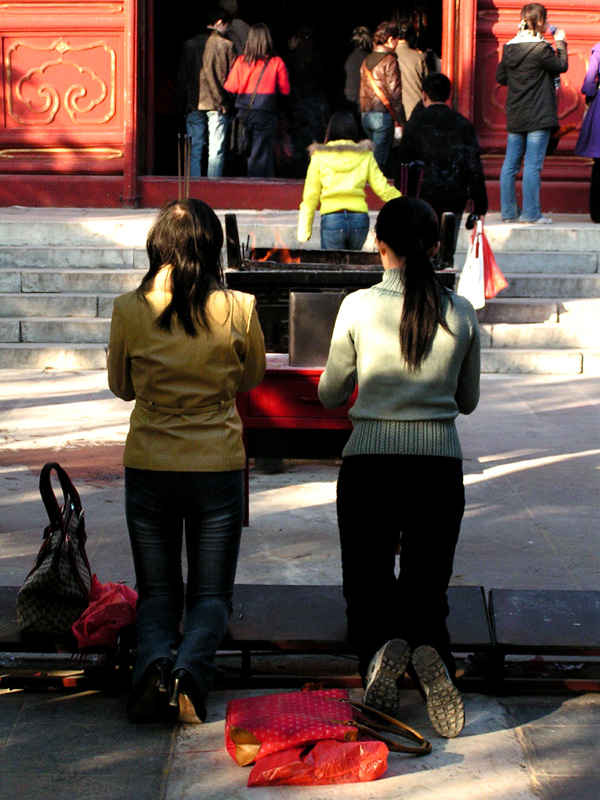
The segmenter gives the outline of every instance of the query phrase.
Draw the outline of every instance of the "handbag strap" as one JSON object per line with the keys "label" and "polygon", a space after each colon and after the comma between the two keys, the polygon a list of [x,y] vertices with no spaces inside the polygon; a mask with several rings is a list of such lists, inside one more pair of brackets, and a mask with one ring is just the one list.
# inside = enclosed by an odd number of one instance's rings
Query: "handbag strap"
{"label": "handbag strap", "polygon": [[246,113],[243,118],[244,122],[248,119],[251,110],[256,97],[260,82],[263,76],[269,62],[265,60],[257,81],[256,85],[249,104]]}
{"label": "handbag strap", "polygon": [[66,533],[62,513],[51,483],[51,472],[55,471],[60,483],[64,500],[63,508],[71,501],[75,511],[79,516],[82,512],[82,504],[78,493],[66,471],[57,462],[48,462],[43,467],[40,475],[39,488],[51,525],[50,529],[60,529],[64,537]]}
{"label": "handbag strap", "polygon": [[[396,719],[380,711],[367,706],[354,700],[351,704],[352,710],[358,712],[359,719],[355,718],[353,724],[362,732],[385,743],[391,751],[407,753],[417,756],[422,756],[430,753],[432,749],[431,744],[416,730]],[[413,745],[403,744],[393,737],[399,737],[413,741]],[[367,720],[363,723],[360,718]]]}
{"label": "handbag strap", "polygon": [[378,98],[385,106],[389,112],[397,126],[401,127],[401,123],[397,120],[396,116],[388,99],[376,82],[370,70],[365,65],[365,71],[370,82],[372,89]]}

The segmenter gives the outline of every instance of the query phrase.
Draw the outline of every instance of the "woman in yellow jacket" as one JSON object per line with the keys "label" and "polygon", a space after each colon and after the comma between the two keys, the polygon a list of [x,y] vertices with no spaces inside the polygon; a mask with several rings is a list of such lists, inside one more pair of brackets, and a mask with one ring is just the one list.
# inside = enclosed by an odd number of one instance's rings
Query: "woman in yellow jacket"
{"label": "woman in yellow jacket", "polygon": [[311,237],[314,215],[320,203],[321,223],[321,248],[328,250],[361,250],[369,232],[369,221],[365,190],[367,182],[384,202],[400,196],[400,192],[390,185],[375,161],[372,142],[368,140],[360,141],[355,120],[349,112],[335,112],[330,119],[323,144],[313,144],[309,150],[311,157],[307,173],[299,216],[297,237],[300,243],[308,241]]}
{"label": "woman in yellow jacket", "polygon": [[[241,421],[235,406],[235,392],[248,390],[262,381],[266,363],[264,341],[252,295],[226,290],[221,272],[222,227],[213,210],[200,200],[171,201],[160,213],[148,234],[147,248],[150,266],[138,289],[115,299],[108,352],[108,380],[112,392],[124,400],[135,400],[124,452],[126,514],[138,588],[137,654],[128,713],[135,722],[175,720],[200,723],[206,716],[205,702],[215,671],[214,656],[227,630],[243,519],[243,470],[245,463]],[[181,642],[177,641],[183,609],[182,544],[184,527],[187,557],[186,617]]]}

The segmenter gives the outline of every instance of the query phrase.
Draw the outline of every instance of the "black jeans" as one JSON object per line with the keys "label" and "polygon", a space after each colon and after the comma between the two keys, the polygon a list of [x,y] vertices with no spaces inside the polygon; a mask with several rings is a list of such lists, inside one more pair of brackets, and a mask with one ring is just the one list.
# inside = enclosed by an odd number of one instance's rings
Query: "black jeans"
{"label": "black jeans", "polygon": [[276,114],[269,112],[251,110],[246,125],[249,142],[247,177],[275,177],[275,141],[277,121]]}
{"label": "black jeans", "polygon": [[[438,651],[453,677],[455,668],[446,623],[448,612],[447,589],[452,572],[454,555],[464,509],[464,491],[461,459],[455,458],[409,455],[361,455],[343,459],[337,486],[337,509],[341,543],[344,596],[347,604],[348,630],[359,658],[359,671],[364,679],[370,661],[375,652],[390,638],[403,638],[413,649],[422,644],[431,645]],[[395,576],[395,553],[401,541],[399,577]]]}

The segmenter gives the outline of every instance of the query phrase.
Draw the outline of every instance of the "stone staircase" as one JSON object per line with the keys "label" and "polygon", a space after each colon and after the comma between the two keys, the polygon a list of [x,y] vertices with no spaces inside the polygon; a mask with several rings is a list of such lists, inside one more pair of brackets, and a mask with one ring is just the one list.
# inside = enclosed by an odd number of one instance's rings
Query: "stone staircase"
{"label": "stone staircase", "polygon": [[[145,237],[156,212],[152,210],[9,209],[0,209],[0,368],[104,369],[113,296],[136,287],[146,268]],[[600,374],[600,227],[581,217],[555,217],[555,224],[549,228],[502,224],[490,213],[485,228],[499,264],[510,286],[479,312],[483,338],[482,368],[484,372],[521,373]],[[295,247],[295,212],[239,212],[238,217],[240,239],[262,247]],[[459,269],[464,261],[469,233],[462,229],[455,262]]]}

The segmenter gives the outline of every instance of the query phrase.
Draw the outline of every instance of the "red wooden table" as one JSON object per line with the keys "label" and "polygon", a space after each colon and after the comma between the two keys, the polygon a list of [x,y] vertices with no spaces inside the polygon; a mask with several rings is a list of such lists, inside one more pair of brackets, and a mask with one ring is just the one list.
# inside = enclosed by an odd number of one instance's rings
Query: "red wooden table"
{"label": "red wooden table", "polygon": [[237,405],[244,427],[244,439],[246,450],[245,490],[246,494],[246,524],[248,524],[248,459],[252,457],[324,458],[339,456],[352,427],[347,414],[355,399],[355,394],[346,405],[330,411],[322,405],[318,397],[318,383],[324,367],[290,367],[288,354],[268,354],[266,374],[261,384],[248,392],[237,394]]}

